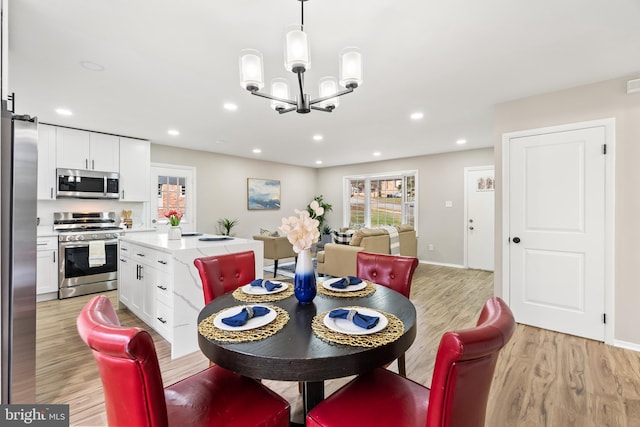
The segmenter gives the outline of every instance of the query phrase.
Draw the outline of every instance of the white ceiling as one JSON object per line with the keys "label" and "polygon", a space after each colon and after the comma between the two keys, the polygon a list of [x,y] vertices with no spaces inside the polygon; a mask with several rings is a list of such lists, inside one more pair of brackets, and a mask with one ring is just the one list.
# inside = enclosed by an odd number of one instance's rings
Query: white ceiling
{"label": "white ceiling", "polygon": [[[283,34],[288,25],[300,22],[300,3],[295,0],[18,0],[9,3],[9,91],[16,92],[16,112],[35,115],[43,122],[147,139],[157,143],[313,167],[322,167],[492,146],[492,105],[506,101],[640,72],[640,0],[310,0],[305,3],[305,28],[311,41],[311,69],[305,75],[307,93],[316,98],[319,77],[338,74],[337,54],[346,46],[359,46],[363,52],[364,82],[354,93],[343,96],[334,113],[277,114],[266,99],[255,97],[240,87],[238,77],[238,52],[245,48],[255,48],[263,52],[266,78],[287,77],[294,83],[294,75],[283,68]],[[83,60],[102,65],[104,71],[90,71],[80,65]],[[73,116],[61,117],[53,111],[61,106],[73,111]],[[416,110],[425,113],[422,121],[412,121],[408,116]],[[238,104],[237,112],[223,110],[225,102]],[[171,127],[181,131],[177,138],[166,134]],[[469,141],[464,147],[455,145],[460,137]],[[325,137],[318,143],[311,138],[317,132]],[[261,148],[262,154],[252,154],[253,148]]]}

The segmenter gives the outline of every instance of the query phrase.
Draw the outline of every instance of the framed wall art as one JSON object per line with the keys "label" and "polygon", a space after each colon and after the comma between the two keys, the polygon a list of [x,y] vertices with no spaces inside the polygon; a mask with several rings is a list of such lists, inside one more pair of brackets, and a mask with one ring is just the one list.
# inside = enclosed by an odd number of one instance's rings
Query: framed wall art
{"label": "framed wall art", "polygon": [[279,180],[262,179],[254,178],[247,178],[247,192],[248,210],[257,210],[280,209],[281,186]]}

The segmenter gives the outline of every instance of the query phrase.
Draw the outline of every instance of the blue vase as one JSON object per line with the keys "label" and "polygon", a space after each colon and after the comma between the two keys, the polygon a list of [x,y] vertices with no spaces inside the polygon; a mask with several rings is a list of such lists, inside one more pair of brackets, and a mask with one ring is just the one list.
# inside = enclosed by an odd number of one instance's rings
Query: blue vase
{"label": "blue vase", "polygon": [[316,284],[316,279],[310,249],[303,249],[298,255],[295,271],[294,282],[294,295],[302,305],[312,302],[317,293]]}

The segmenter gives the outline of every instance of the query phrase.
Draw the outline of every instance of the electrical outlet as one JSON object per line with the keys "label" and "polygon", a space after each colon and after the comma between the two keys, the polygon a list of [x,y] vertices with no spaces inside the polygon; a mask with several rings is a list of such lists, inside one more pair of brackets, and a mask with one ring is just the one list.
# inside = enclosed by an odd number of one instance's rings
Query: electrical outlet
{"label": "electrical outlet", "polygon": [[435,250],[434,249],[434,245],[433,244],[429,244],[428,246],[428,250],[431,251]]}

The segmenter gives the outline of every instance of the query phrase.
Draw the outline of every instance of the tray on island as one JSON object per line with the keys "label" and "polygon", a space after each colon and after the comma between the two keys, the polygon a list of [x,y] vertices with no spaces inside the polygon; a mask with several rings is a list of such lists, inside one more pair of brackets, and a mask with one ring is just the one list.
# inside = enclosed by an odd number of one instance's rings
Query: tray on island
{"label": "tray on island", "polygon": [[202,241],[217,241],[232,240],[233,238],[234,237],[224,236],[211,236],[209,237],[200,237],[199,240]]}

